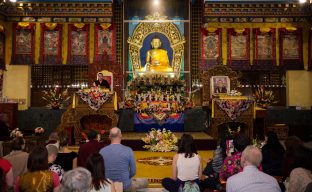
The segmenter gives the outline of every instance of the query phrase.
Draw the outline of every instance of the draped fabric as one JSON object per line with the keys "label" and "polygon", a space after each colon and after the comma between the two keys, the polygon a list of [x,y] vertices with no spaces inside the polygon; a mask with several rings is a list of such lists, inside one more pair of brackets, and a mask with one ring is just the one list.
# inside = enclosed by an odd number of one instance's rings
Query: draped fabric
{"label": "draped fabric", "polygon": [[12,62],[14,64],[34,64],[34,43],[35,25],[34,23],[22,22],[18,23],[14,23],[13,26],[13,52],[12,57],[13,55]]}
{"label": "draped fabric", "polygon": [[249,108],[253,106],[254,102],[253,100],[245,100],[241,99],[237,100],[225,99],[215,99],[214,102],[216,102],[217,106],[228,115],[229,118],[234,121],[236,119],[241,116],[241,114],[248,110]]}
{"label": "draped fabric", "polygon": [[221,55],[221,46],[222,48],[221,41],[221,37],[222,29],[220,28],[206,28],[208,29],[203,29],[201,30],[202,38],[202,64],[201,66],[203,70],[207,70],[209,68],[214,66],[218,63],[218,59]]}
{"label": "draped fabric", "polygon": [[89,24],[78,23],[76,24],[69,24],[68,29],[68,36],[69,34],[68,41],[68,62],[66,63],[73,65],[86,65],[90,63],[89,60]]}
{"label": "draped fabric", "polygon": [[[1,69],[4,70],[5,68],[5,36],[4,29],[1,25],[0,30],[0,71]],[[0,90],[1,92],[1,87]],[[1,81],[0,83],[1,85]]]}
{"label": "draped fabric", "polygon": [[250,49],[249,45],[250,39],[250,29],[237,29],[231,28],[227,30],[228,44],[228,52],[227,50],[228,58],[228,63],[231,68],[235,70],[248,70],[251,68],[249,51]]}
{"label": "draped fabric", "polygon": [[102,61],[107,60],[112,61],[113,64],[114,62],[114,54],[115,50],[114,41],[114,27],[112,24],[108,23],[102,23],[104,24],[99,24],[95,25],[95,63],[100,64],[105,63]]}
{"label": "draped fabric", "polygon": [[275,50],[276,45],[276,41],[275,34],[276,32],[274,28],[255,28],[257,29],[253,29],[254,41],[254,60],[253,67],[254,69],[265,70],[270,70],[275,67],[276,67],[276,48]]}
{"label": "draped fabric", "polygon": [[41,26],[41,34],[40,55],[40,64],[50,65],[54,65],[61,64],[62,62],[62,45],[61,40],[62,26],[61,24],[53,23],[42,23]]}
{"label": "draped fabric", "polygon": [[279,29],[280,37],[280,43],[279,41],[280,47],[280,67],[284,69],[293,70],[297,70],[302,69],[304,68],[302,50],[303,52],[302,45],[302,29],[300,28],[281,28]]}

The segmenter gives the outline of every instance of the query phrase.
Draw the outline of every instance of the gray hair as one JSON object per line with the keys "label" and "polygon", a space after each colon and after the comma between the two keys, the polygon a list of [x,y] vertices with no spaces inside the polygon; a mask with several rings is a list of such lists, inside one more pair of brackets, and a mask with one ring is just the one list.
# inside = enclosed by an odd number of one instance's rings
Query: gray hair
{"label": "gray hair", "polygon": [[109,135],[110,138],[116,138],[120,136],[121,132],[121,130],[117,127],[115,127],[111,129]]}
{"label": "gray hair", "polygon": [[53,144],[49,144],[46,146],[48,153],[49,157],[50,155],[54,155],[57,156],[58,152],[58,147]]}
{"label": "gray hair", "polygon": [[250,145],[245,148],[245,149],[242,153],[242,157],[244,157],[246,161],[247,161],[251,164],[258,167],[260,164],[262,160],[262,154],[260,150],[256,147],[252,145]]}
{"label": "gray hair", "polygon": [[91,175],[91,173],[86,169],[82,167],[78,167],[65,173],[65,174],[62,181],[60,189],[60,192],[85,192],[90,190],[92,180]]}

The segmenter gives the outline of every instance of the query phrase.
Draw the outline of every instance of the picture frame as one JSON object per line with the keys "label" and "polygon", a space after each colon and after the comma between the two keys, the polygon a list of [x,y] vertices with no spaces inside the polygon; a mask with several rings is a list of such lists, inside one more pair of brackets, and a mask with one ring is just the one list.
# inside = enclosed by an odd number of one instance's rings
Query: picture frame
{"label": "picture frame", "polygon": [[227,76],[212,76],[210,80],[210,90],[211,96],[214,95],[220,95],[224,94],[225,95],[230,93],[230,78]]}

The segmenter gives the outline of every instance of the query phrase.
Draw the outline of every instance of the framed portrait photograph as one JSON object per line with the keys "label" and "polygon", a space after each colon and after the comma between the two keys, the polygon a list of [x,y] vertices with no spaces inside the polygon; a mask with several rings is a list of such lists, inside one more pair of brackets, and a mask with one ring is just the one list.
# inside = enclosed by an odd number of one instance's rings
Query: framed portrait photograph
{"label": "framed portrait photograph", "polygon": [[230,92],[230,80],[228,76],[212,76],[210,80],[210,90],[211,96],[214,95],[225,94],[229,94]]}

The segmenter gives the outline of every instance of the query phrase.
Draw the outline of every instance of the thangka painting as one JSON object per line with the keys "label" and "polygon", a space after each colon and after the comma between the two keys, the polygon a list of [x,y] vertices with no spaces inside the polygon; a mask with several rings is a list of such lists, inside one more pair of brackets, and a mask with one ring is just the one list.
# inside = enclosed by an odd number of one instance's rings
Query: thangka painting
{"label": "thangka painting", "polygon": [[205,30],[207,29],[202,29],[202,65],[203,69],[207,69],[217,64],[218,58],[220,57],[221,51],[221,40],[220,42],[221,36],[221,29],[211,29]]}
{"label": "thangka painting", "polygon": [[308,69],[311,70],[312,70],[312,27],[311,30],[309,32],[309,62]]}
{"label": "thangka painting", "polygon": [[302,48],[302,33],[301,29],[293,28],[286,29],[288,28],[284,29],[280,29],[280,65],[284,67],[286,69],[292,69],[294,70],[299,69],[303,69]]}
{"label": "thangka painting", "polygon": [[276,63],[275,60],[275,42],[276,44],[275,37],[275,29],[266,28],[263,28],[259,29],[254,29],[254,38],[255,36],[254,45],[254,53],[255,57],[254,62],[254,67],[258,69],[270,69]]}
{"label": "thangka painting", "polygon": [[69,36],[70,34],[69,41],[69,51],[68,49],[69,55],[68,54],[69,59],[67,63],[77,65],[82,65],[89,64],[89,50],[88,52],[89,46],[88,47],[89,41],[89,25],[85,24],[73,24],[71,25],[70,26],[70,30]]}
{"label": "thangka painting", "polygon": [[228,59],[232,69],[249,69],[250,66],[249,61],[249,29],[228,29]]}
{"label": "thangka painting", "polygon": [[41,25],[42,29],[41,42],[41,52],[40,63],[43,64],[51,64],[49,65],[61,64],[61,25],[54,23],[47,23]]}
{"label": "thangka painting", "polygon": [[33,56],[34,54],[34,24],[21,22],[13,25],[14,34],[13,36],[14,40],[13,43],[13,58],[12,60],[13,64],[33,64],[34,62]]}
{"label": "thangka painting", "polygon": [[114,60],[114,52],[113,48],[114,43],[114,39],[113,37],[114,33],[112,25],[109,23],[105,23],[107,24],[100,24],[96,26],[96,30],[95,57],[96,63],[102,63],[107,60],[112,61]]}

